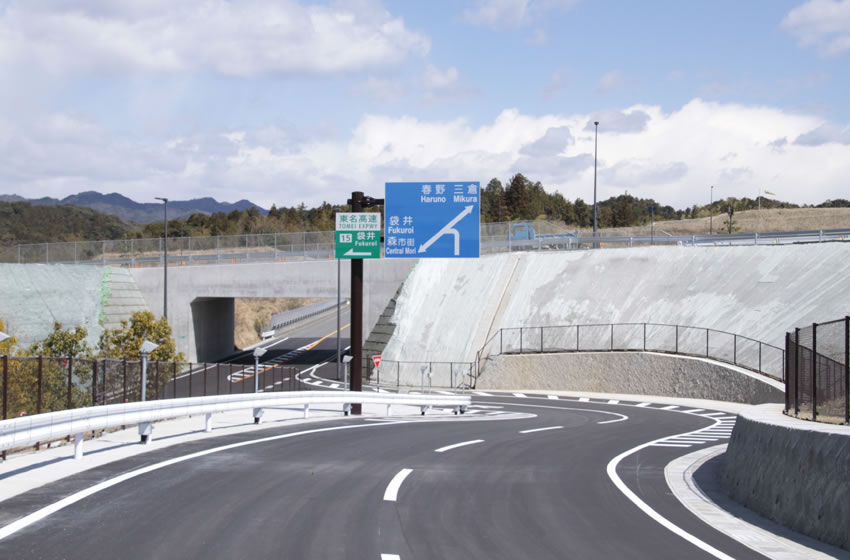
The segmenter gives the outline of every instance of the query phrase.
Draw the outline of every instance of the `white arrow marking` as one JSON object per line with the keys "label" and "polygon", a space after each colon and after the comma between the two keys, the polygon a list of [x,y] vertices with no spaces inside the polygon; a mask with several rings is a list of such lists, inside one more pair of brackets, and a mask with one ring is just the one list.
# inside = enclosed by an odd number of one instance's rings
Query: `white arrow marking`
{"label": "white arrow marking", "polygon": [[470,205],[465,207],[463,211],[455,217],[426,242],[419,247],[418,253],[423,253],[435,242],[444,235],[451,234],[455,236],[454,255],[458,256],[460,252],[459,233],[454,227],[456,224],[466,216],[471,214],[474,206]]}
{"label": "white arrow marking", "polygon": [[345,256],[358,257],[367,257],[371,256],[371,252],[355,252],[353,248],[347,251],[344,255]]}

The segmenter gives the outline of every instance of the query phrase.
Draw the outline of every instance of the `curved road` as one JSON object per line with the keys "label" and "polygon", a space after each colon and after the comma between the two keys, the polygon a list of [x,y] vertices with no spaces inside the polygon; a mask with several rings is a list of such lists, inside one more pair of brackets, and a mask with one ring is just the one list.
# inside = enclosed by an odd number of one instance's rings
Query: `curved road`
{"label": "curved road", "polygon": [[[655,558],[659,559],[764,558],[696,519],[671,495],[663,476],[664,466],[677,456],[725,441],[735,418],[722,413],[637,402],[592,401],[534,395],[502,396],[478,395],[466,416],[344,420],[255,431],[159,450],[96,469],[4,502],[3,508],[23,515],[111,477],[200,450],[227,447],[141,474],[83,499],[0,541],[0,558],[335,558],[396,560],[447,558]],[[673,533],[651,517],[647,510],[674,523],[685,537]],[[645,505],[642,511],[626,493]],[[631,453],[635,447],[657,442]]]}

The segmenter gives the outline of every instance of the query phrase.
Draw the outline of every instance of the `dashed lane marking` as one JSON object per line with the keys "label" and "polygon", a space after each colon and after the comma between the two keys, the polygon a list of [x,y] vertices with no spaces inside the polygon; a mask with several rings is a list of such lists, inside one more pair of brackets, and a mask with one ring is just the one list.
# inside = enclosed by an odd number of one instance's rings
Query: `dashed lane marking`
{"label": "dashed lane marking", "polygon": [[642,402],[635,405],[637,407],[646,407],[650,406],[651,403]]}
{"label": "dashed lane marking", "polygon": [[408,476],[412,473],[412,469],[405,468],[397,473],[390,482],[386,489],[383,497],[384,501],[390,501],[394,502],[397,501],[398,493],[401,485]]}
{"label": "dashed lane marking", "polygon": [[532,433],[552,430],[563,429],[563,426],[553,426],[551,427],[546,427],[519,431],[520,434],[527,434]]}
{"label": "dashed lane marking", "polygon": [[559,400],[559,397],[556,395],[548,395],[548,399],[553,400]]}
{"label": "dashed lane marking", "polygon": [[436,449],[435,452],[442,453],[454,449],[483,442],[485,441],[481,439],[477,439],[450,445]]}
{"label": "dashed lane marking", "polygon": [[513,393],[512,392],[513,396],[520,398],[527,398],[527,395],[522,393]]}

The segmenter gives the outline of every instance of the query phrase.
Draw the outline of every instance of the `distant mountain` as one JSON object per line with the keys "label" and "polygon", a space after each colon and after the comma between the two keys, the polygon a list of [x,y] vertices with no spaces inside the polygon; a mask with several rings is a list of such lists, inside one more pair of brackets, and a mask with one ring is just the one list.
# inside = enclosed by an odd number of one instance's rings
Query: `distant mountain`
{"label": "distant mountain", "polygon": [[[36,199],[29,199],[16,195],[0,195],[0,202],[28,202],[33,205],[51,206],[68,205],[90,208],[103,213],[116,216],[125,221],[146,224],[163,220],[163,203],[138,203],[118,193],[103,194],[93,191],[88,191],[69,196],[61,200],[48,197]],[[168,201],[168,220],[188,217],[196,212],[208,215],[218,212],[228,213],[234,210],[240,211],[255,207],[264,215],[268,213],[266,209],[244,199],[234,203],[221,203],[209,197],[184,201]]]}

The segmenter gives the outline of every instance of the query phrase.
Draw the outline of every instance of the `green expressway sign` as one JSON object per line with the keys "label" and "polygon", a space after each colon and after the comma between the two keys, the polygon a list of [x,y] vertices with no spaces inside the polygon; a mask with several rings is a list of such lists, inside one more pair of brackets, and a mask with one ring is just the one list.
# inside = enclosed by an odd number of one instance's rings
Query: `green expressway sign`
{"label": "green expressway sign", "polygon": [[382,228],[380,213],[336,213],[336,231],[335,256],[339,259],[374,258],[380,258],[380,243]]}

